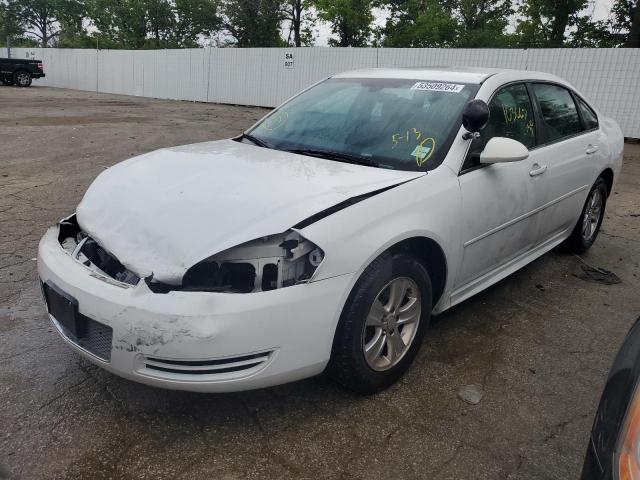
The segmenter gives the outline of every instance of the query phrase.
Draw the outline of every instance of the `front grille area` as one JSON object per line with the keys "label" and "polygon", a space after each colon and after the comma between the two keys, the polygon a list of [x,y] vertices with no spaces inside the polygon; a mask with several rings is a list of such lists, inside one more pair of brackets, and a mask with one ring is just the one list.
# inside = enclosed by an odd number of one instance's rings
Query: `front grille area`
{"label": "front grille area", "polygon": [[78,312],[78,320],[84,324],[85,328],[82,329],[82,333],[77,336],[75,335],[58,322],[56,322],[58,327],[68,339],[82,348],[106,362],[110,362],[111,357],[113,329],[111,327],[98,322]]}
{"label": "front grille area", "polygon": [[219,375],[233,373],[244,373],[251,370],[257,370],[267,363],[271,356],[272,351],[237,356],[206,360],[181,360],[163,359],[151,357],[145,357],[144,362],[144,366],[148,369],[159,372],[164,372],[182,375]]}
{"label": "front grille area", "polygon": [[100,245],[96,241],[81,230],[76,218],[75,214],[59,222],[59,231],[58,240],[63,249],[66,251],[77,261],[88,267],[101,275],[102,279],[109,278],[117,281],[121,286],[128,287],[129,285],[134,286],[139,282],[140,278],[121,264],[119,260]]}

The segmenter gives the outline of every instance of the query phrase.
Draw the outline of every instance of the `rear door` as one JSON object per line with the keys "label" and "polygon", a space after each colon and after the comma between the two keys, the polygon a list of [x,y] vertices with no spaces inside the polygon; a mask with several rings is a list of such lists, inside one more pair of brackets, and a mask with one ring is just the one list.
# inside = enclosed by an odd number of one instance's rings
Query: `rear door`
{"label": "rear door", "polygon": [[[489,102],[490,122],[481,132],[481,137],[472,142],[459,177],[463,205],[462,210],[461,229],[464,253],[455,284],[458,288],[468,285],[471,289],[476,282],[481,282],[484,275],[507,263],[534,247],[539,237],[539,211],[545,200],[543,156],[536,147],[537,142],[536,119],[527,86],[522,82],[499,87]],[[495,136],[512,138],[521,142],[530,150],[529,158],[518,162],[483,165],[479,164],[479,155],[490,138]]]}
{"label": "rear door", "polygon": [[538,113],[539,124],[542,130],[543,140],[539,149],[543,158],[542,163],[546,168],[544,179],[546,190],[545,206],[540,224],[540,241],[551,241],[564,235],[575,226],[592,183],[596,176],[595,169],[599,163],[591,161],[594,156],[601,155],[605,147],[604,143],[599,137],[596,118],[589,120],[583,117],[579,109],[578,98],[568,88],[552,83],[534,83],[530,85]]}

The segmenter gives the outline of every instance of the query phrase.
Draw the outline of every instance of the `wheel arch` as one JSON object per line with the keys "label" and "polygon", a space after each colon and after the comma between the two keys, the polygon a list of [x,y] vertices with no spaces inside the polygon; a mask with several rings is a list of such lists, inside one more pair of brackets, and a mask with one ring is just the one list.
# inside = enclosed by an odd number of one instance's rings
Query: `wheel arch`
{"label": "wheel arch", "polygon": [[447,260],[444,251],[436,241],[428,237],[419,236],[415,236],[403,240],[389,247],[386,251],[394,253],[401,252],[408,253],[415,257],[426,267],[429,272],[432,285],[432,305],[435,306],[440,300],[445,290],[447,279]]}
{"label": "wheel arch", "polygon": [[613,185],[614,177],[614,173],[612,169],[610,168],[606,168],[606,169],[602,171],[599,177],[603,178],[606,183],[607,187],[607,195],[610,196]]}

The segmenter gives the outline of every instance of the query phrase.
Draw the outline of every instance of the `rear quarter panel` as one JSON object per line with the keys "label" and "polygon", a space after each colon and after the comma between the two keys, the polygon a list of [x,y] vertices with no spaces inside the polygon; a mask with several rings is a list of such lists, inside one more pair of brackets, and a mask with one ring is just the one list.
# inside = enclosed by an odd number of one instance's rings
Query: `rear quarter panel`
{"label": "rear quarter panel", "polygon": [[624,137],[621,129],[616,121],[610,117],[600,116],[600,121],[601,129],[605,139],[605,143],[607,150],[607,157],[603,166],[602,170],[608,167],[612,169],[614,173],[614,180],[613,185],[615,188],[622,165],[623,160],[624,142]]}

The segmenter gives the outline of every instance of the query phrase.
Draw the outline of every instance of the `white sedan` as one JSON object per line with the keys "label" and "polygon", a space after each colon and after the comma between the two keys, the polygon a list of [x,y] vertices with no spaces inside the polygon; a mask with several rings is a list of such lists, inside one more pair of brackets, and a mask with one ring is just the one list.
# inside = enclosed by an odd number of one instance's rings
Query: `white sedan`
{"label": "white sedan", "polygon": [[339,74],[320,82],[283,104],[238,138],[158,150],[120,163],[98,175],[74,213],[46,232],[39,245],[38,267],[49,317],[65,341],[82,356],[113,373],[135,381],[166,388],[211,392],[253,389],[301,379],[326,371],[341,384],[360,393],[374,393],[392,384],[407,370],[423,341],[431,317],[474,295],[560,244],[582,253],[596,240],[607,200],[621,167],[623,136],[616,122],[600,114],[573,86],[552,75],[530,71],[420,68],[362,70]]}

